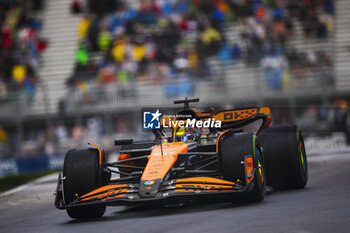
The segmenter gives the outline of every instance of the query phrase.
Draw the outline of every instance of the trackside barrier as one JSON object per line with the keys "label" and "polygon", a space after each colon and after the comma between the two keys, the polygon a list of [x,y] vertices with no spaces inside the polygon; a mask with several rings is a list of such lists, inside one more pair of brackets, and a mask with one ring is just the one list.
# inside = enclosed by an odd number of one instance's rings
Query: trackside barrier
{"label": "trackside barrier", "polygon": [[44,155],[39,155],[34,157],[28,158],[18,158],[4,159],[0,159],[0,177],[10,175],[28,173],[43,171],[48,170],[57,170],[62,169],[63,165],[64,158],[64,154],[60,154],[56,155],[52,155],[48,156]]}
{"label": "trackside barrier", "polygon": [[305,137],[304,142],[306,151],[310,153],[311,152],[317,152],[330,150],[335,149],[339,149],[346,148],[347,146],[347,139],[345,133],[339,132],[334,132],[334,133],[327,135],[317,135]]}
{"label": "trackside barrier", "polygon": [[[60,170],[63,168],[63,164],[65,155],[63,154],[58,154],[49,156],[43,155],[39,155],[34,157],[26,158],[18,158],[0,159],[0,177],[9,175],[27,173],[49,170]],[[335,149],[346,148],[346,134],[337,132],[326,136],[322,135],[314,136],[308,136],[304,138],[305,146],[306,150],[308,154],[312,154],[317,153],[321,151]]]}

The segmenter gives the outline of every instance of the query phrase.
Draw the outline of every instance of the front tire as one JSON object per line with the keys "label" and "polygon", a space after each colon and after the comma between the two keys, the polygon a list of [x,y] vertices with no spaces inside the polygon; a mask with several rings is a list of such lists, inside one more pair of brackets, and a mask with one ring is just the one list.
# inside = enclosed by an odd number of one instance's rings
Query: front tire
{"label": "front tire", "polygon": [[[227,132],[220,140],[220,150],[219,152],[221,168],[223,172],[224,179],[234,182],[240,182],[249,188],[247,192],[232,194],[232,203],[251,202],[259,202],[263,200],[266,195],[266,184],[264,172],[263,158],[259,144],[255,135],[251,133],[235,133]],[[245,164],[241,163],[245,161],[245,156],[252,156],[253,160],[253,169],[255,169],[253,178],[249,183],[247,178]]]}
{"label": "front tire", "polygon": [[[63,176],[65,177],[64,184],[64,194],[66,205],[72,202],[76,196],[80,196],[85,194],[103,185],[103,180],[100,169],[99,162],[99,152],[95,149],[75,149],[68,151],[65,158],[63,172]],[[105,205],[89,205],[87,206],[71,207],[66,209],[68,215],[72,218],[80,219],[84,219],[102,217],[105,211],[106,207]]]}

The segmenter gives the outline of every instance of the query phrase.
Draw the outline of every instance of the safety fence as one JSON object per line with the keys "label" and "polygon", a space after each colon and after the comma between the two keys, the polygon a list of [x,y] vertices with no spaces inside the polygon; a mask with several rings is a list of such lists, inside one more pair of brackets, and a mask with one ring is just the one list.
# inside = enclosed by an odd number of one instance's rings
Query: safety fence
{"label": "safety fence", "polygon": [[[0,177],[5,176],[17,174],[28,173],[50,170],[62,170],[65,154],[57,154],[48,156],[44,155],[40,155],[28,158],[18,158],[0,159]],[[304,139],[306,148],[307,154],[312,155],[322,152],[334,149],[339,149],[346,148],[347,144],[346,134],[339,132],[326,135],[316,134],[308,136]]]}
{"label": "safety fence", "polygon": [[10,175],[26,173],[30,173],[48,170],[57,170],[62,169],[64,158],[64,154],[58,154],[56,155],[47,156],[45,155],[40,155],[28,158],[16,158],[4,159],[0,159],[0,177]]}

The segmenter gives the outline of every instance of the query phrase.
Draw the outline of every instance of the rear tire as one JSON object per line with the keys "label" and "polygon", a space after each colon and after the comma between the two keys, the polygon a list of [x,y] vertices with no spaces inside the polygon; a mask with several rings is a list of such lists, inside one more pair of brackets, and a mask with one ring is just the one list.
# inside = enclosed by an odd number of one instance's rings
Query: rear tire
{"label": "rear tire", "polygon": [[[85,194],[103,185],[103,178],[102,171],[100,171],[99,160],[99,152],[95,149],[75,149],[68,151],[65,158],[63,172],[63,176],[65,177],[64,184],[64,194],[66,205],[72,202],[76,196],[80,196]],[[84,206],[67,208],[66,210],[68,214],[71,218],[82,219],[95,218],[103,216],[105,211],[106,207],[105,205],[87,205],[89,206]]]}
{"label": "rear tire", "polygon": [[306,186],[308,178],[308,172],[307,159],[302,135],[300,129],[294,125],[286,125],[282,126],[277,126],[268,128],[260,132],[259,137],[263,150],[265,158],[265,165],[266,169],[267,183],[275,189],[294,189],[303,188]]}
{"label": "rear tire", "polygon": [[249,188],[247,192],[234,194],[231,201],[234,203],[251,202],[259,202],[263,200],[266,195],[266,185],[263,164],[263,159],[260,146],[255,135],[251,133],[233,133],[227,132],[220,140],[220,151],[219,149],[221,164],[221,168],[223,172],[224,179],[229,181],[236,182],[239,180],[243,185],[247,186],[247,181],[245,167],[245,165],[240,162],[245,161],[245,156],[249,155],[253,157],[253,162],[255,170],[253,180],[248,185]]}

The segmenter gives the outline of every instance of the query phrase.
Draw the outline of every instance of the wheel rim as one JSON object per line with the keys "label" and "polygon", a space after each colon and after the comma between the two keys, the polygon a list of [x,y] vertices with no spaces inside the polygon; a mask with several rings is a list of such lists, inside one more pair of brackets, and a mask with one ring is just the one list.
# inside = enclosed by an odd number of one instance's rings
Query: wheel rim
{"label": "wheel rim", "polygon": [[298,160],[300,161],[301,173],[303,177],[303,179],[306,179],[307,173],[307,167],[306,156],[305,149],[302,137],[300,130],[298,130],[297,139],[299,144],[298,147],[300,159]]}
{"label": "wheel rim", "polygon": [[258,165],[257,168],[259,176],[261,183],[263,183],[264,179],[264,172],[262,163],[261,159],[263,158],[260,156],[260,152],[258,148],[256,148],[256,152],[257,164]]}
{"label": "wheel rim", "polygon": [[302,141],[300,141],[300,147],[299,145],[300,154],[301,168],[302,166],[304,173],[306,170],[305,156],[305,152],[304,147]]}

